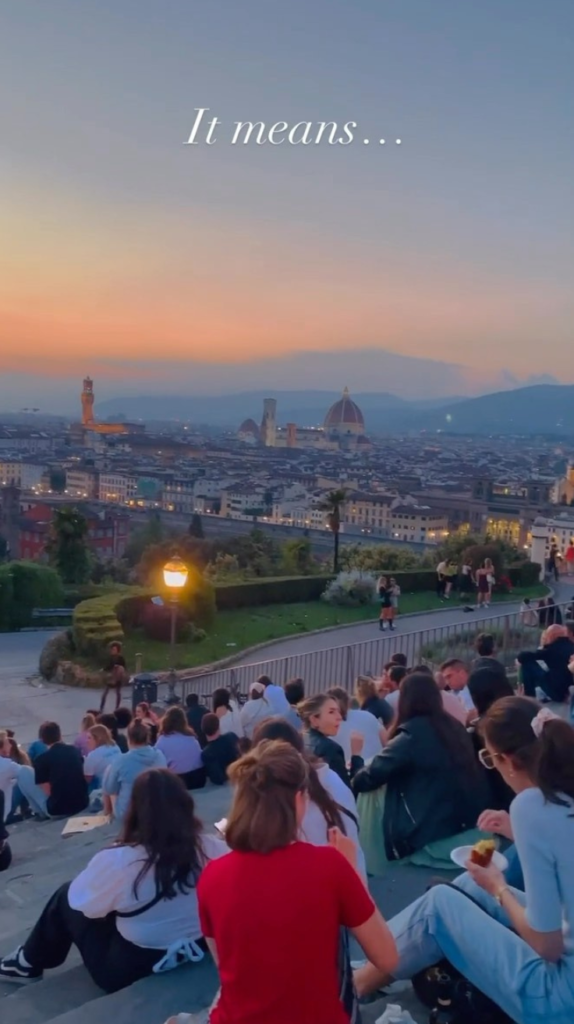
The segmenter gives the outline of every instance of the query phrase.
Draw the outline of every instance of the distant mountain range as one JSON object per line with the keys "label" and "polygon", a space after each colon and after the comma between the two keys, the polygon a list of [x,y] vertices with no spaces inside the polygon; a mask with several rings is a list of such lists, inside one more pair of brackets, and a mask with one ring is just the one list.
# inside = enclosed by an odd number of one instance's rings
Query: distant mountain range
{"label": "distant mountain range", "polygon": [[[559,436],[574,435],[574,385],[540,385],[502,391],[470,399],[459,397],[411,401],[386,393],[359,393],[350,395],[361,409],[365,418],[367,433],[438,431],[463,434],[546,434]],[[153,396],[110,400],[99,404],[97,410],[100,419],[121,415],[128,419],[141,419],[145,421],[181,421],[209,426],[236,429],[245,418],[252,418],[259,422],[264,397],[277,398],[277,419],[279,424],[294,422],[301,426],[314,426],[322,424],[329,407],[340,397],[340,393],[329,391],[277,391],[269,389],[217,396]]]}

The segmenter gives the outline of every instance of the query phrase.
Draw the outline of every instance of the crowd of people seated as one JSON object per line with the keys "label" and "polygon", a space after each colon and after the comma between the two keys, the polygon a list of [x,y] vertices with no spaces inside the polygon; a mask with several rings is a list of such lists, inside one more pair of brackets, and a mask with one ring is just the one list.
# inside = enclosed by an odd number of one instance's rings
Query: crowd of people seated
{"label": "crowd of people seated", "polygon": [[[0,962],[0,979],[26,981],[62,964],[75,944],[96,984],[110,993],[142,977],[212,955],[219,969],[221,987],[209,1016],[210,1024],[293,1024],[348,1024],[356,1020],[357,1001],[444,960],[519,1024],[565,1023],[574,1020],[574,878],[570,868],[574,829],[574,734],[571,723],[540,704],[541,699],[565,700],[574,675],[574,644],[565,627],[554,623],[545,630],[538,649],[518,655],[519,681],[509,680],[491,634],[480,634],[468,659],[450,658],[438,668],[423,664],[409,667],[401,654],[385,665],[380,678],[359,677],[353,695],[337,685],[306,698],[301,678],[278,687],[266,675],[251,684],[244,704],[224,688],[214,691],[210,708],[195,695],[159,716],[145,704],[133,716],[120,706],[115,716],[86,713],[74,744],[64,744],[57,723],[45,723],[27,755],[7,731],[0,731],[0,871],[12,858],[5,821],[16,808],[27,808],[42,818],[85,811],[92,791],[101,789],[104,809],[117,820],[121,835],[111,848],[98,853],[79,876],[53,893],[26,942]],[[452,869],[451,852],[494,835],[506,844],[507,872],[467,862],[467,870],[453,882],[437,884],[386,924],[369,895],[366,879],[403,863]],[[195,815],[192,791],[207,783],[232,784],[232,804],[222,840],[206,835]],[[364,951],[365,961],[352,973],[348,942],[351,934]],[[127,725],[127,752],[118,744]]]}

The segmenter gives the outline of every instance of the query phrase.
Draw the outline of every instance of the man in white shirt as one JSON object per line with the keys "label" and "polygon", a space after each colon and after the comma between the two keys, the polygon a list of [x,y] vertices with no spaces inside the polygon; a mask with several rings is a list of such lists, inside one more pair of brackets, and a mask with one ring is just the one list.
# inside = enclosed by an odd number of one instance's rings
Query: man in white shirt
{"label": "man in white shirt", "polygon": [[474,706],[468,687],[469,669],[462,660],[454,658],[447,661],[441,665],[440,672],[445,685],[448,690],[455,694],[464,707],[467,713],[474,712]]}
{"label": "man in white shirt", "polygon": [[351,746],[351,738],[354,732],[360,734],[364,741],[361,755],[366,763],[382,751],[383,744],[383,727],[380,721],[370,712],[357,709],[350,709],[350,696],[343,688],[335,687],[326,692],[340,704],[342,719],[337,734],[332,739],[341,746],[345,754],[345,761],[350,762],[352,753]]}
{"label": "man in white shirt", "polygon": [[277,715],[281,716],[285,716],[289,715],[291,709],[284,692],[283,688],[274,684],[268,676],[263,675],[258,678],[257,682],[265,687],[265,698],[269,706],[270,715],[273,716]]}

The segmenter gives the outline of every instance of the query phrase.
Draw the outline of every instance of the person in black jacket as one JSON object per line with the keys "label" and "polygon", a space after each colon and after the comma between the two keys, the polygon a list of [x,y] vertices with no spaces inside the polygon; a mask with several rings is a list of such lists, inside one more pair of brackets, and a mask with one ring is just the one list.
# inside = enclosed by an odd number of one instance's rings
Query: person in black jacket
{"label": "person in black jacket", "polygon": [[[573,681],[568,665],[574,652],[574,642],[569,638],[566,628],[560,625],[550,625],[543,635],[541,647],[534,651],[526,651],[519,653],[517,661],[521,668],[522,683],[525,696],[536,697],[536,687],[540,688],[551,701],[562,702],[566,700]],[[539,662],[546,664],[547,670],[542,667]]]}
{"label": "person in black jacket", "polygon": [[189,726],[192,728],[202,748],[206,747],[206,739],[203,732],[202,725],[202,720],[209,712],[209,708],[199,702],[199,695],[196,693],[190,693],[186,698],[186,715]]}
{"label": "person in black jacket", "polygon": [[425,673],[412,673],[406,677],[401,686],[396,723],[392,728],[388,744],[370,763],[355,774],[351,785],[355,794],[372,791],[387,785],[382,825],[387,860],[399,860],[436,841],[475,827],[479,815],[487,806],[486,786],[474,754],[472,742],[464,727],[443,709],[440,691],[433,678]]}
{"label": "person in black jacket", "polygon": [[217,785],[224,785],[228,780],[227,771],[230,765],[240,758],[240,754],[238,737],[232,732],[221,735],[220,730],[220,721],[217,715],[209,713],[202,719],[202,729],[207,742],[205,747],[202,751],[202,760],[209,781]]}
{"label": "person in black jacket", "polygon": [[306,734],[307,747],[315,757],[325,762],[348,786],[355,771],[362,767],[364,761],[360,755],[364,744],[364,737],[360,734],[352,733],[350,738],[351,760],[349,767],[347,767],[342,747],[332,739],[338,732],[342,717],[338,701],[325,693],[308,698],[297,706]]}

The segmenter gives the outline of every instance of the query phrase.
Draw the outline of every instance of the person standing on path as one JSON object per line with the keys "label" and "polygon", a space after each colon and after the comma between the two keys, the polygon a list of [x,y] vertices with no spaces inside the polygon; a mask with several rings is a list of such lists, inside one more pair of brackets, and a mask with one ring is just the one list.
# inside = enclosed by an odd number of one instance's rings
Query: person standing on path
{"label": "person standing on path", "polygon": [[390,581],[391,597],[391,606],[393,610],[393,617],[391,621],[391,628],[394,629],[397,615],[398,615],[399,601],[401,594],[401,589],[394,577],[391,577]]}
{"label": "person standing on path", "polygon": [[100,705],[100,714],[104,711],[108,693],[115,690],[116,700],[116,710],[121,706],[121,693],[122,685],[125,685],[127,681],[127,673],[126,662],[122,652],[122,645],[118,642],[113,642],[109,648],[109,656],[104,670],[107,679]]}
{"label": "person standing on path", "polygon": [[379,630],[384,631],[388,623],[390,630],[394,629],[394,610],[392,602],[392,589],[388,577],[384,576],[379,579],[378,584],[378,591],[381,604],[381,608],[379,620]]}
{"label": "person standing on path", "polygon": [[574,538],[571,539],[568,547],[566,551],[565,558],[567,568],[567,572],[568,576],[574,575]]}

